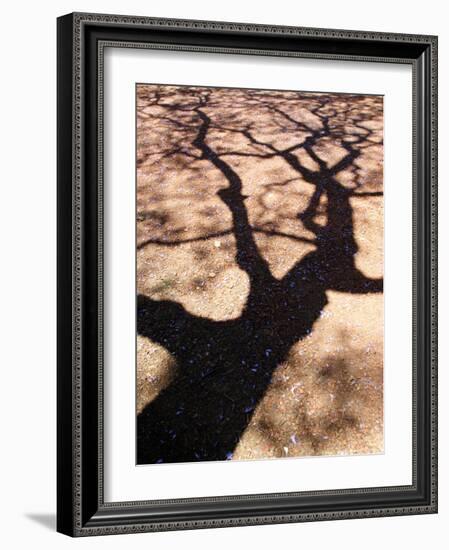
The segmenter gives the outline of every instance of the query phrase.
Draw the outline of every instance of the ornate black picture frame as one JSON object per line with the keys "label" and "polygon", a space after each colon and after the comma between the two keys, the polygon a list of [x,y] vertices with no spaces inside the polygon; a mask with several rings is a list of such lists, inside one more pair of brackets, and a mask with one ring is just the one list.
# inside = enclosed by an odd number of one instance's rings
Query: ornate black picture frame
{"label": "ornate black picture frame", "polygon": [[[437,142],[437,37],[431,36],[178,20],[76,13],[58,18],[58,407],[58,482],[57,531],[73,536],[83,536],[153,531],[416,514],[437,512]],[[103,131],[102,109],[104,45],[112,43],[120,47],[152,47],[179,50],[313,58],[411,64],[413,73],[413,194],[413,349],[413,483],[409,486],[394,486],[357,489],[197,498],[154,501],[150,492],[147,501],[105,503],[103,492],[103,201],[102,149]]]}

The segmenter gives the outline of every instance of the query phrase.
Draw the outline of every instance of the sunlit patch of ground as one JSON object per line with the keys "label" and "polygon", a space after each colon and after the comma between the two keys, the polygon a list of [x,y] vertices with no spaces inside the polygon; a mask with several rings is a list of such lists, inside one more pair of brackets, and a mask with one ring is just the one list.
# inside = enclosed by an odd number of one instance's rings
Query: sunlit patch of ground
{"label": "sunlit patch of ground", "polygon": [[262,458],[266,455],[280,457],[361,454],[378,453],[383,450],[383,325],[379,321],[383,314],[383,304],[378,295],[358,296],[331,292],[329,302],[311,334],[293,347],[287,360],[277,368],[270,387],[252,419],[234,455],[238,459]]}

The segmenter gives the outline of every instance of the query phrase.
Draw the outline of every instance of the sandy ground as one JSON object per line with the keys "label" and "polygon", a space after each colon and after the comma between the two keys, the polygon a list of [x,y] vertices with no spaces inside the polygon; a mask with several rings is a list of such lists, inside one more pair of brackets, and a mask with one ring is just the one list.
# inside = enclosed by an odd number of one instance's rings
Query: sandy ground
{"label": "sandy ground", "polygon": [[[189,445],[199,447],[192,456],[172,451],[139,460],[145,462],[231,458],[236,459],[383,453],[383,292],[377,281],[383,277],[383,110],[381,97],[287,92],[268,92],[139,85],[137,91],[137,246],[138,294],[149,300],[156,317],[146,324],[157,323],[163,304],[176,306],[185,318],[214,321],[213,347],[220,347],[220,327],[233,328],[250,311],[257,311],[257,299],[269,325],[270,298],[276,318],[282,317],[282,292],[264,293],[261,273],[266,265],[270,289],[300,283],[295,271],[318,253],[324,274],[314,272],[319,291],[309,293],[324,296],[307,328],[286,339],[285,345],[275,349],[279,362],[266,367],[266,383],[257,385],[256,402],[246,411],[245,421],[233,421],[234,443],[219,452],[201,451],[202,443],[192,438]],[[147,428],[164,409],[164,400],[177,399],[183,387],[194,393],[196,374],[187,381],[185,356],[175,347],[183,344],[177,332],[176,346],[164,343],[164,336],[152,326],[139,332],[137,344],[137,413],[150,419],[142,428],[149,438],[166,438],[160,429],[156,434]],[[242,187],[229,199],[218,193],[232,185],[235,173]],[[193,399],[184,425],[176,424],[178,431],[188,431],[195,418]],[[278,321],[270,337],[283,340]],[[340,192],[348,208],[334,208]],[[197,398],[204,401],[207,390],[202,385]],[[223,365],[232,364],[229,354],[222,359]],[[207,353],[194,361],[207,363]],[[227,385],[221,378],[214,388]],[[168,419],[163,428],[171,433]],[[240,379],[233,370],[230,379]],[[291,323],[303,323],[296,316]],[[337,190],[335,197],[328,184]]]}

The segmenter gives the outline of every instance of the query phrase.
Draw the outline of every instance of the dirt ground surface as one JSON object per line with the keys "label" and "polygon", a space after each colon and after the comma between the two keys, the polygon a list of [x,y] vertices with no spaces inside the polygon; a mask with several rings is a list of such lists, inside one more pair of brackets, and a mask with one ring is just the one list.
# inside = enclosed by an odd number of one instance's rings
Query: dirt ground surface
{"label": "dirt ground surface", "polygon": [[137,85],[137,262],[138,314],[137,367],[138,463],[146,463],[382,453],[383,445],[383,97],[340,94]]}

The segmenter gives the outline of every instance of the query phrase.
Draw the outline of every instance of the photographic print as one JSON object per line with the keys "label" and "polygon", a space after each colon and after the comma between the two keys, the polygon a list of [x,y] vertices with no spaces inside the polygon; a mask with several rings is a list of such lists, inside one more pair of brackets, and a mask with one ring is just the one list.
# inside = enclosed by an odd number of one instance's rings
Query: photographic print
{"label": "photographic print", "polygon": [[57,530],[71,537],[437,513],[437,188],[438,40],[437,36],[139,16],[74,13],[57,18],[58,267],[57,380]]}
{"label": "photographic print", "polygon": [[383,452],[383,267],[384,224],[383,209],[383,97],[375,95],[199,87],[141,83],[136,85],[137,347],[136,399],[137,405],[137,464],[377,454]]}

